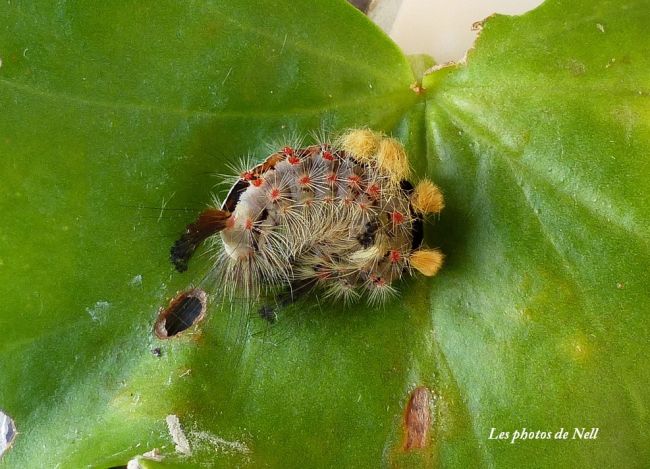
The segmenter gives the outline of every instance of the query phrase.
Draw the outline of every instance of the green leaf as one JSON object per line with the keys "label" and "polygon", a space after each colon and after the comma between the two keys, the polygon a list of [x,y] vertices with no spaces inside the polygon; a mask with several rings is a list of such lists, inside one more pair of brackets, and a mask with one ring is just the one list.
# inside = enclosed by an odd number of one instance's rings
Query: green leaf
{"label": "green leaf", "polygon": [[[441,245],[448,256],[446,268],[431,290],[432,321],[442,379],[437,384],[459,396],[447,417],[463,430],[447,440],[449,453],[466,451],[455,439],[471,444],[485,465],[523,467],[534,461],[536,466],[634,467],[650,459],[647,441],[650,366],[647,360],[650,250],[649,160],[650,136],[650,44],[644,31],[650,17],[647,1],[551,2],[520,18],[496,16],[488,20],[466,64],[432,74],[423,81],[428,93],[426,114],[430,172],[446,192],[448,209],[438,230]],[[569,430],[569,441],[488,441],[491,428],[511,432],[523,428],[546,431]],[[575,427],[600,428],[597,441],[571,440]]]}
{"label": "green leaf", "polygon": [[[5,26],[0,32],[0,173],[2,177],[0,243],[0,329],[0,408],[14,419],[19,434],[1,462],[8,467],[70,467],[119,465],[156,447],[166,457],[160,464],[140,458],[142,466],[437,466],[461,467],[478,463],[488,466],[639,466],[650,458],[647,442],[650,371],[647,361],[649,233],[648,178],[650,62],[646,29],[650,14],[645,1],[552,1],[520,18],[490,18],[467,64],[444,68],[423,77],[424,94],[413,93],[414,75],[400,51],[357,11],[341,1],[173,2],[86,5],[40,2],[0,5]],[[194,258],[187,273],[175,273],[168,261],[169,246],[209,200],[221,173],[247,153],[263,157],[268,143],[296,133],[361,125],[397,133],[407,142],[417,174],[427,173],[445,190],[447,207],[427,237],[447,253],[447,263],[438,278],[405,282],[401,299],[376,310],[363,306],[347,309],[307,300],[287,310],[272,328],[247,315],[244,306],[212,304],[207,319],[185,334],[163,342],[151,334],[157,311],[179,290],[200,283],[210,266],[206,256]],[[432,392],[430,437],[424,450],[403,451],[403,412],[414,387],[425,386]],[[542,430],[600,427],[596,441],[488,441],[492,427],[499,431]],[[193,450],[191,457],[176,452],[164,419],[176,414]]]}

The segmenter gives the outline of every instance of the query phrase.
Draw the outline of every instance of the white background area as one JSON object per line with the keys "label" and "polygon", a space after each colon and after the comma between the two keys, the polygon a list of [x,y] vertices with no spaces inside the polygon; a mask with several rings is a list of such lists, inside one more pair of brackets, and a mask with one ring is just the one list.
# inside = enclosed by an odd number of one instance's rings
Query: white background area
{"label": "white background area", "polygon": [[544,0],[376,0],[372,6],[369,14],[372,18],[374,9],[375,20],[393,39],[402,49],[405,54],[425,53],[432,56],[439,63],[461,59],[473,43],[477,33],[471,30],[472,24],[485,18],[496,12],[506,14],[521,14],[538,6]]}

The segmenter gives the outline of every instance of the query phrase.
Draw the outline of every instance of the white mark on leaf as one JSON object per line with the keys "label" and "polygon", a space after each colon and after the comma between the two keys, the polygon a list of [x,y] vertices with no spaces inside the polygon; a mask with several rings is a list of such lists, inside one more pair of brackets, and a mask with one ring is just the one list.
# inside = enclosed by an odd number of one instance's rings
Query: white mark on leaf
{"label": "white mark on leaf", "polygon": [[231,66],[227,73],[225,77],[222,82],[222,86],[224,85],[226,81],[229,77],[233,69]]}
{"label": "white mark on leaf", "polygon": [[86,308],[86,311],[91,318],[92,321],[96,322],[100,322],[104,320],[107,312],[110,307],[110,303],[106,301],[97,301],[93,307]]}
{"label": "white mark on leaf", "polygon": [[205,431],[193,431],[189,433],[193,441],[193,445],[196,446],[200,445],[201,443],[210,445],[216,452],[220,452],[228,454],[235,453],[244,454],[248,454],[251,452],[249,448],[245,443],[238,441],[229,441]]}
{"label": "white mark on leaf", "polygon": [[1,411],[0,412],[0,458],[4,453],[12,444],[17,433],[15,425],[12,419],[8,415]]}
{"label": "white mark on leaf", "polygon": [[188,456],[192,454],[191,448],[186,436],[183,430],[179,420],[177,416],[172,414],[166,417],[166,421],[170,434],[175,445],[176,452],[183,454]]}
{"label": "white mark on leaf", "polygon": [[159,216],[157,221],[160,222],[163,216],[164,210],[165,210],[167,205],[171,199],[175,196],[175,191],[166,201],[164,197],[163,197],[161,205],[161,208]]}
{"label": "white mark on leaf", "polygon": [[159,462],[163,461],[164,457],[160,452],[159,448],[155,448],[151,450],[140,455],[135,457],[128,461],[127,465],[127,469],[143,469],[143,467],[138,460],[143,459]]}
{"label": "white mark on leaf", "polygon": [[280,53],[281,55],[285,47],[287,40],[288,35],[286,32],[284,38],[281,48]]}

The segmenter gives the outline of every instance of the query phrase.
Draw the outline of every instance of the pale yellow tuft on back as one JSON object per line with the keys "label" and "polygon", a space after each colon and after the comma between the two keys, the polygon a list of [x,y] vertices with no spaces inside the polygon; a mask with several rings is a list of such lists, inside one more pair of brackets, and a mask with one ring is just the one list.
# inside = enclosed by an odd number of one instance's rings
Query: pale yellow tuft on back
{"label": "pale yellow tuft on back", "polygon": [[381,140],[381,134],[372,131],[368,129],[354,129],[344,134],[340,139],[340,146],[345,152],[351,154],[358,162],[368,162],[373,159],[379,147],[379,144]]}
{"label": "pale yellow tuft on back", "polygon": [[411,197],[411,204],[415,210],[423,214],[428,213],[439,213],[444,207],[444,199],[440,189],[429,180],[422,180],[417,185]]}
{"label": "pale yellow tuft on back", "polygon": [[441,267],[443,262],[444,256],[439,250],[435,249],[432,250],[428,249],[420,249],[413,252],[409,257],[410,265],[421,273],[426,276],[435,276]]}
{"label": "pale yellow tuft on back", "polygon": [[379,147],[377,153],[377,164],[380,169],[390,175],[391,179],[395,182],[401,181],[407,178],[410,172],[408,157],[404,148],[398,140],[391,138],[385,138],[379,143]]}

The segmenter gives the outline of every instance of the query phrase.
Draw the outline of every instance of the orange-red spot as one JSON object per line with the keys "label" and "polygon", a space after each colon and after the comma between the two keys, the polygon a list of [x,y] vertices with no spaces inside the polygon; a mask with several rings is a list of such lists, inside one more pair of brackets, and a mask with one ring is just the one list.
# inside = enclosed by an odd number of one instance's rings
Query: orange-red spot
{"label": "orange-red spot", "polygon": [[361,182],[361,177],[355,174],[353,174],[348,177],[348,182],[350,186],[358,188]]}
{"label": "orange-red spot", "polygon": [[250,181],[255,178],[255,175],[250,171],[245,171],[245,172],[241,174],[241,178],[247,181]]}
{"label": "orange-red spot", "polygon": [[389,253],[389,259],[392,263],[396,263],[400,261],[402,257],[400,252],[397,250],[391,250]]}
{"label": "orange-red spot", "polygon": [[334,157],[332,153],[329,151],[325,150],[322,154],[322,158],[328,161],[333,161]]}
{"label": "orange-red spot", "polygon": [[298,179],[298,183],[303,186],[307,186],[307,185],[311,184],[311,178],[307,175],[303,175]]}
{"label": "orange-red spot", "polygon": [[270,199],[275,201],[279,199],[281,195],[281,192],[279,188],[274,188],[270,191],[269,195]]}
{"label": "orange-red spot", "polygon": [[395,224],[400,224],[404,222],[405,218],[403,214],[397,211],[393,211],[391,215],[392,222]]}
{"label": "orange-red spot", "polygon": [[252,219],[247,219],[245,223],[245,229],[248,230],[252,230],[253,226],[253,222]]}
{"label": "orange-red spot", "polygon": [[300,163],[300,158],[294,155],[292,155],[288,157],[287,161],[292,165],[296,165]]}
{"label": "orange-red spot", "polygon": [[256,187],[260,187],[263,183],[265,181],[261,178],[258,178],[251,181],[252,185]]}
{"label": "orange-red spot", "polygon": [[381,193],[381,189],[379,185],[375,183],[373,183],[368,187],[366,193],[367,191],[368,196],[374,199],[380,198],[379,197]]}
{"label": "orange-red spot", "polygon": [[333,172],[331,173],[329,173],[326,177],[327,182],[331,185],[335,184],[337,180],[337,174]]}
{"label": "orange-red spot", "polygon": [[293,156],[294,154],[294,150],[293,148],[289,146],[285,146],[282,150],[282,154],[283,153],[288,156]]}

